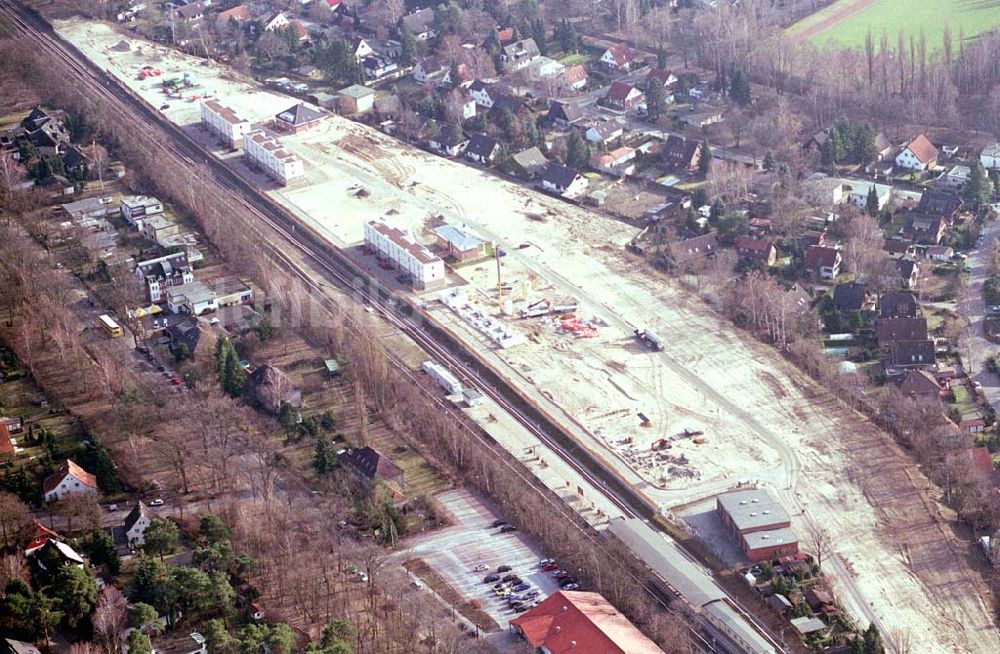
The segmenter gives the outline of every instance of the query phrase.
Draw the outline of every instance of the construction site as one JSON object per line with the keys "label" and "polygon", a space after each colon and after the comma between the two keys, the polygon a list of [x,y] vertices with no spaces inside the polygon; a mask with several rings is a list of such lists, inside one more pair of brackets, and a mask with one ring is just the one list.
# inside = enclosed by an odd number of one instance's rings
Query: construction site
{"label": "construction site", "polygon": [[[936,491],[897,443],[769,349],[735,330],[697,298],[635,260],[624,248],[639,230],[467,166],[428,153],[346,119],[331,115],[314,129],[281,137],[287,148],[305,162],[306,174],[287,187],[268,192],[334,245],[356,252],[366,221],[387,220],[425,244],[440,221],[467,226],[504,253],[451,268],[448,289],[427,290],[417,296],[428,317],[463,340],[542,409],[559,419],[573,436],[666,513],[749,482],[769,488],[790,514],[794,529],[818,523],[828,534],[833,552],[827,573],[846,609],[860,621],[873,614],[889,629],[906,631],[927,652],[997,651],[1000,644],[984,582],[970,563],[935,497]],[[156,76],[138,79],[140,67],[151,64],[173,78],[193,70],[198,83],[247,120],[260,121],[286,108],[295,101],[234,80],[231,71],[131,39],[121,48],[122,36],[103,24],[76,22],[59,25],[60,32],[106,69],[158,107],[164,96]],[[198,102],[172,101],[164,115],[184,126],[198,123]]]}

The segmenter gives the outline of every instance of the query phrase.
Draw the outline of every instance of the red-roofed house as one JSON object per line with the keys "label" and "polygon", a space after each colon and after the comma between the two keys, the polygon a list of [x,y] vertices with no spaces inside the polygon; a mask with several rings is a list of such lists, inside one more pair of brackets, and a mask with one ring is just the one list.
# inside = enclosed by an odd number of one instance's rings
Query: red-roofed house
{"label": "red-roofed house", "polygon": [[217,20],[221,25],[226,25],[232,20],[240,23],[250,21],[252,17],[249,6],[242,4],[218,13]]}
{"label": "red-roofed house", "polygon": [[54,531],[46,527],[41,523],[36,520],[32,520],[32,534],[31,539],[25,547],[24,554],[27,556],[44,546],[50,540],[62,540],[62,537]]}
{"label": "red-roofed house", "polygon": [[644,100],[644,94],[636,87],[630,84],[619,81],[614,81],[610,87],[605,97],[605,101],[608,106],[619,110],[626,111],[633,108],[639,104]]}
{"label": "red-roofed house", "polygon": [[907,144],[896,158],[896,164],[901,167],[914,170],[923,171],[927,170],[933,167],[938,156],[938,149],[929,141],[925,135],[921,134]]}
{"label": "red-roofed house", "polygon": [[646,79],[647,91],[651,84],[657,83],[665,89],[669,89],[678,82],[678,78],[671,72],[664,68],[653,68],[646,74]]}
{"label": "red-roofed house", "polygon": [[836,278],[839,273],[842,258],[839,250],[835,248],[824,246],[810,246],[805,257],[805,266],[807,270],[813,273],[822,280],[832,280]]}
{"label": "red-roofed house", "polygon": [[771,239],[758,239],[747,236],[739,238],[736,245],[739,256],[741,260],[751,262],[761,262],[766,266],[771,266],[775,264],[777,260],[777,249],[774,243]]}
{"label": "red-roofed house", "polygon": [[619,44],[607,49],[601,56],[600,62],[610,69],[624,71],[629,70],[636,58],[635,53],[625,45]]}
{"label": "red-roofed house", "polygon": [[563,73],[561,79],[564,86],[569,89],[574,90],[582,90],[587,84],[589,75],[585,67],[581,64],[576,64],[566,69]]}
{"label": "red-roofed house", "polygon": [[95,475],[88,472],[71,460],[67,459],[56,472],[45,479],[43,483],[44,497],[46,501],[60,500],[68,495],[78,493],[96,493],[98,489]]}
{"label": "red-roofed house", "polygon": [[550,654],[665,654],[656,644],[642,633],[601,595],[593,592],[559,591],[522,615],[510,621],[510,628],[527,640],[536,650]]}
{"label": "red-roofed house", "polygon": [[6,424],[0,421],[0,455],[14,454],[15,450],[9,431]]}

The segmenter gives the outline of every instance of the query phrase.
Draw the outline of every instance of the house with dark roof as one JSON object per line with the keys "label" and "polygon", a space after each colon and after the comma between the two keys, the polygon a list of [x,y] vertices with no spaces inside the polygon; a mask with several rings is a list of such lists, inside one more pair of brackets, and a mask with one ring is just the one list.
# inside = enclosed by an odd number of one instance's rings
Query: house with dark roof
{"label": "house with dark roof", "polygon": [[541,56],[538,46],[533,38],[529,38],[514,42],[502,47],[500,54],[500,59],[506,72],[511,72],[519,70],[527,66]]}
{"label": "house with dark roof", "polygon": [[936,355],[934,342],[928,339],[919,341],[897,341],[890,343],[887,356],[883,361],[885,366],[890,372],[894,369],[900,372],[909,369],[920,369],[929,370],[936,366]]}
{"label": "house with dark roof", "polygon": [[592,143],[601,143],[606,145],[625,134],[623,126],[613,121],[596,120],[577,123],[576,125],[583,133],[585,139]]}
{"label": "house with dark roof", "polygon": [[70,144],[65,150],[61,157],[64,169],[68,175],[82,179],[87,176],[89,163],[88,159],[81,149]]}
{"label": "house with dark roof", "polygon": [[402,23],[414,38],[419,41],[425,41],[434,38],[437,34],[434,28],[434,11],[430,8],[424,8],[402,17]]}
{"label": "house with dark roof", "polygon": [[746,262],[755,263],[759,262],[766,266],[771,266],[775,264],[777,260],[777,249],[773,240],[766,238],[755,238],[748,236],[739,238],[736,244],[738,255],[741,261]]}
{"label": "house with dark roof", "polygon": [[909,213],[900,232],[902,237],[919,244],[932,245],[939,244],[946,228],[945,218],[939,214],[931,214],[914,211]]}
{"label": "house with dark roof", "polygon": [[276,415],[280,412],[282,405],[287,404],[294,408],[300,408],[302,404],[302,392],[296,388],[287,375],[273,365],[265,364],[255,369],[248,377],[246,386],[248,398],[269,412]]}
{"label": "house with dark roof", "polygon": [[170,350],[174,353],[182,352],[186,349],[187,354],[196,360],[202,358],[207,353],[211,354],[214,350],[217,339],[210,334],[211,330],[209,326],[195,316],[188,316],[179,321],[171,323],[165,330],[170,342]]}
{"label": "house with dark roof", "polygon": [[894,342],[901,341],[919,341],[928,339],[927,320],[921,317],[892,317],[888,318],[877,318],[875,326],[875,333],[878,346],[885,347]]}
{"label": "house with dark roof", "polygon": [[916,317],[918,306],[915,296],[909,292],[888,292],[883,294],[880,300],[880,318],[907,317],[911,318]]}
{"label": "house with dark roof", "polygon": [[468,88],[469,93],[478,106],[489,110],[493,105],[498,97],[503,96],[503,90],[499,85],[487,82],[478,79],[473,81]]}
{"label": "house with dark roof", "polygon": [[636,107],[644,101],[645,97],[642,91],[633,85],[628,83],[616,80],[612,83],[604,97],[604,101],[607,106],[620,111],[627,111]]}
{"label": "house with dark roof", "polygon": [[875,295],[869,292],[866,284],[856,283],[851,283],[839,284],[834,288],[833,299],[833,305],[836,310],[841,312],[866,311],[873,311],[877,303],[877,299]]}
{"label": "house with dark roof", "polygon": [[188,260],[186,252],[178,252],[157,258],[138,262],[134,272],[136,279],[146,285],[150,301],[156,303],[164,301],[167,288],[190,283],[194,281],[193,270]]}
{"label": "house with dark roof", "polygon": [[954,250],[951,246],[938,245],[930,246],[925,249],[924,254],[928,260],[940,262],[946,262],[952,260],[954,254]]}
{"label": "house with dark roof", "polygon": [[671,72],[668,69],[655,67],[650,69],[645,78],[647,91],[652,85],[657,84],[667,90],[671,89],[678,82],[678,78]]}
{"label": "house with dark roof", "polygon": [[4,654],[40,654],[40,650],[31,643],[17,640],[10,638],[4,638],[3,643],[5,647]]}
{"label": "house with dark roof", "polygon": [[714,233],[710,233],[669,243],[668,248],[670,255],[676,265],[682,266],[713,256],[718,249],[718,244]]}
{"label": "house with dark roof", "polygon": [[399,65],[389,57],[378,54],[372,54],[362,58],[361,63],[366,78],[373,81],[377,81],[385,79],[394,75],[399,72]]}
{"label": "house with dark roof", "polygon": [[488,118],[492,121],[496,121],[500,119],[504,113],[508,112],[513,116],[517,118],[523,117],[527,111],[527,107],[522,99],[512,95],[506,94],[502,94],[494,98],[493,103],[488,112]]}
{"label": "house with dark roof", "polygon": [[945,218],[948,223],[951,223],[958,214],[962,207],[963,203],[960,196],[951,192],[929,189],[925,189],[922,194],[915,211],[919,213],[940,215]]}
{"label": "house with dark roof", "polygon": [[392,482],[401,488],[405,487],[404,471],[390,459],[373,448],[367,446],[360,448],[353,448],[345,450],[337,455],[339,462],[369,484],[379,481],[387,483]]}
{"label": "house with dark roof", "polygon": [[428,138],[428,146],[433,150],[439,154],[450,157],[457,156],[463,152],[469,141],[469,138],[465,136],[460,127],[449,124],[442,124],[438,123],[437,133]]}
{"label": "house with dark roof", "polygon": [[537,146],[532,147],[517,153],[512,156],[512,166],[517,176],[527,179],[535,179],[542,173],[549,162],[548,160]]}
{"label": "house with dark roof", "polygon": [[919,275],[919,266],[918,262],[908,259],[901,259],[896,262],[900,283],[903,287],[908,289],[916,286]]}
{"label": "house with dark roof", "polygon": [[588,185],[588,180],[574,169],[554,163],[550,163],[541,176],[541,185],[543,190],[566,197],[577,195],[585,190]]}
{"label": "house with dark roof", "polygon": [[549,109],[546,120],[550,124],[559,128],[566,128],[574,124],[583,118],[583,111],[577,103],[558,100],[550,100]]}
{"label": "house with dark roof", "polygon": [[96,476],[88,472],[71,460],[67,459],[53,474],[45,478],[43,482],[43,493],[45,501],[51,501],[60,500],[71,494],[94,493],[98,492]]}
{"label": "house with dark roof", "polygon": [[489,165],[493,163],[500,154],[502,149],[500,143],[495,139],[489,136],[482,134],[474,134],[470,139],[464,153],[465,157],[482,165]]}
{"label": "house with dark roof", "polygon": [[896,157],[895,161],[897,166],[913,170],[924,171],[934,167],[939,154],[937,147],[933,145],[925,135],[921,134],[908,143]]}
{"label": "house with dark roof", "polygon": [[661,155],[665,163],[673,169],[694,172],[698,170],[699,165],[702,154],[702,143],[696,139],[687,139],[681,136],[670,134],[661,150]]}
{"label": "house with dark roof", "polygon": [[277,114],[274,119],[274,128],[281,131],[296,133],[309,129],[318,125],[325,117],[323,113],[310,107],[303,103],[299,103]]}
{"label": "house with dark roof", "polygon": [[903,377],[899,383],[898,388],[903,395],[910,398],[927,400],[940,398],[942,389],[933,375],[924,370],[909,370]]}
{"label": "house with dark roof", "polygon": [[143,546],[145,544],[144,535],[152,520],[156,517],[143,502],[138,501],[133,508],[125,518],[122,525],[116,531],[115,536],[122,538],[130,549]]}

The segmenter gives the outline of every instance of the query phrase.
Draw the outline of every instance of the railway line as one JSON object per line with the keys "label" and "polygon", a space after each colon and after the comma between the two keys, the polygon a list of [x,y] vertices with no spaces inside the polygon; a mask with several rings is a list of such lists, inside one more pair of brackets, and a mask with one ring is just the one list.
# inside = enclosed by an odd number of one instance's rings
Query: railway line
{"label": "railway line", "polygon": [[[409,337],[429,354],[449,368],[463,382],[479,388],[541,442],[558,454],[574,471],[605,496],[627,517],[652,523],[657,510],[638,495],[617,474],[602,465],[551,418],[447,332],[424,319],[408,298],[397,295],[361,270],[348,257],[297,220],[289,211],[257,190],[254,186],[212,155],[181,128],[168,121],[106,71],[102,70],[71,45],[63,41],[45,21],[8,0],[0,0],[0,12],[18,31],[35,42],[41,50],[65,66],[76,85],[105,100],[124,123],[149,134],[151,125],[160,127],[167,139],[151,138],[139,147],[171,157],[175,162],[196,170],[210,170],[216,182],[210,192],[218,199],[244,207],[259,224],[243,222],[269,253],[314,292],[312,297],[330,309],[336,304],[317,275],[363,302],[393,327]],[[457,414],[463,427],[482,442],[528,484],[549,493],[539,480],[510,461],[510,454],[482,430],[468,424],[463,414],[434,392],[427,394],[443,410]],[[652,580],[635,580],[666,608],[679,594],[676,584],[654,574]],[[735,601],[730,600],[739,617],[768,638],[777,651],[782,651],[776,640]],[[573,511],[562,505],[556,507],[571,518],[598,547],[604,545]],[[385,351],[398,370],[415,384],[422,385],[412,369],[390,351]],[[726,646],[714,646],[700,634],[694,634],[706,651],[731,651]],[[303,255],[305,265],[272,240],[274,236]],[[353,317],[344,316],[348,322],[357,323]]]}

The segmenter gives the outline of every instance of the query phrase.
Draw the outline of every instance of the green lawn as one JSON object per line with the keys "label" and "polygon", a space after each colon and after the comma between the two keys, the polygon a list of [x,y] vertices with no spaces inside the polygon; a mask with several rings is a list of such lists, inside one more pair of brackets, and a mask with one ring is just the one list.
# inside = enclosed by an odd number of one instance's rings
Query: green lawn
{"label": "green lawn", "polygon": [[[1000,3],[992,0],[878,0],[873,4],[809,37],[813,43],[821,45],[831,42],[837,45],[853,48],[863,48],[867,31],[871,30],[877,43],[880,34],[884,31],[889,35],[890,44],[895,46],[899,30],[903,28],[908,40],[910,33],[917,38],[922,27],[926,35],[928,51],[933,52],[942,50],[942,34],[946,25],[952,29],[954,51],[958,51],[958,35],[963,30],[967,39],[973,38],[1000,24]],[[857,2],[857,0],[841,0],[807,17],[789,28],[788,34],[793,35],[809,29]]]}

